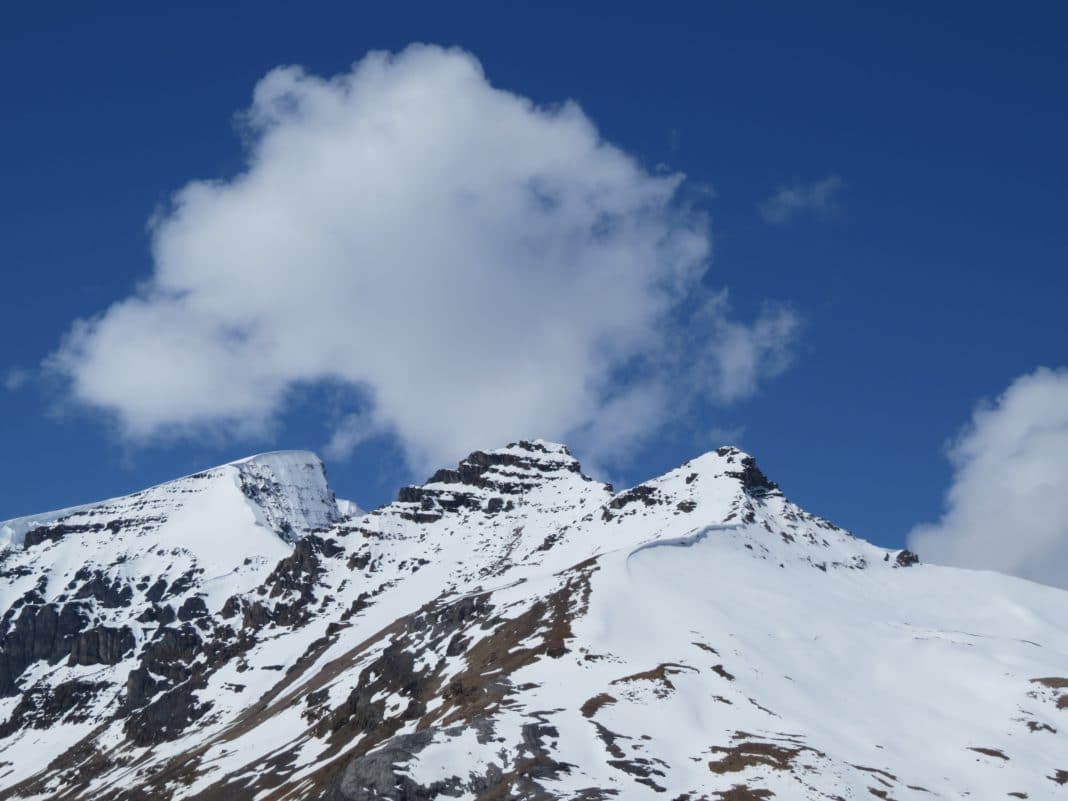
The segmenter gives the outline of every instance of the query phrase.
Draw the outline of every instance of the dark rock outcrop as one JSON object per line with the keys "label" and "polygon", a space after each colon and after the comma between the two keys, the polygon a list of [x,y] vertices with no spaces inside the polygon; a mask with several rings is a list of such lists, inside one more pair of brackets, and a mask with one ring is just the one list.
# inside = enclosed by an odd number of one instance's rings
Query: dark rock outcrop
{"label": "dark rock outcrop", "polygon": [[915,553],[906,549],[899,552],[895,559],[895,566],[900,567],[907,567],[915,565],[920,562],[919,556]]}
{"label": "dark rock outcrop", "polygon": [[81,632],[72,642],[68,664],[73,665],[115,665],[136,646],[134,636],[129,627],[111,627],[101,626]]}
{"label": "dark rock outcrop", "polygon": [[72,646],[85,631],[90,621],[83,603],[76,602],[62,605],[30,603],[23,606],[19,615],[12,621],[8,621],[0,638],[0,698],[18,693],[17,681],[24,670],[35,661],[44,660],[54,664],[71,655]]}
{"label": "dark rock outcrop", "polygon": [[4,738],[15,732],[25,728],[46,729],[64,719],[70,722],[79,722],[86,719],[86,715],[76,713],[95,698],[97,694],[108,689],[109,685],[105,682],[94,682],[82,680],[72,680],[53,686],[44,683],[36,685],[24,691],[8,720],[0,725],[0,738]]}
{"label": "dark rock outcrop", "polygon": [[760,497],[780,491],[779,485],[772,481],[760,470],[754,458],[732,447],[721,447],[715,452],[720,456],[726,458],[728,463],[737,462],[740,469],[725,471],[725,475],[738,479],[749,494]]}

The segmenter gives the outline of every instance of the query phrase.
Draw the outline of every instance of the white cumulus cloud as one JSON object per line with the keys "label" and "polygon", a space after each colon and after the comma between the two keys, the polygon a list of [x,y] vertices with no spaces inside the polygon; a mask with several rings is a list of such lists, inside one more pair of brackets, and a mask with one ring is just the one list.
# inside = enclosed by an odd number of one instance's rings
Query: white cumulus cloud
{"label": "white cumulus cloud", "polygon": [[908,542],[926,561],[999,571],[1068,589],[1068,370],[1040,369],[1016,379],[994,403],[981,405],[974,413],[971,422],[952,445],[949,453],[955,468],[953,483],[946,496],[946,510],[939,523],[916,526]]}
{"label": "white cumulus cloud", "polygon": [[[686,391],[732,400],[755,391],[758,380],[781,369],[792,332],[789,312],[767,313],[751,324],[731,320],[723,302],[683,338],[678,308],[698,295],[711,252],[705,215],[680,198],[681,175],[650,171],[604,139],[574,102],[546,108],[490,84],[474,56],[460,50],[414,45],[399,54],[371,53],[346,73],[325,80],[291,66],[271,71],[256,85],[251,106],[241,117],[248,137],[247,167],[232,179],[191,181],[152,222],[153,274],[141,287],[94,318],[76,321],[47,366],[67,379],[74,401],[107,412],[131,441],[220,432],[252,437],[270,433],[297,389],[324,381],[343,385],[361,400],[337,424],[328,451],[339,458],[374,434],[394,435],[414,468],[449,462],[473,448],[498,445],[521,436],[583,439],[589,449],[612,453],[667,420]],[[689,361],[711,363],[712,386],[690,383],[675,348],[685,337]],[[627,417],[641,412],[642,427]]]}
{"label": "white cumulus cloud", "polygon": [[840,176],[832,175],[821,180],[809,183],[797,182],[779,187],[773,195],[760,204],[759,211],[764,220],[770,224],[778,225],[787,224],[799,216],[807,214],[826,219],[837,213],[839,209],[837,196],[844,184]]}

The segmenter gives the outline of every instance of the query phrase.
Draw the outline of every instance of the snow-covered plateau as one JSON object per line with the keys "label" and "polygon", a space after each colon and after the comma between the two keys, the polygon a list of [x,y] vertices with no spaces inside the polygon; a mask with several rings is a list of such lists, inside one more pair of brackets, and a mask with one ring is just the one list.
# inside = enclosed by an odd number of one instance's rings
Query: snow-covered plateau
{"label": "snow-covered plateau", "polygon": [[767,799],[1068,799],[1068,592],[997,574],[927,565],[910,553],[877,547],[793,505],[744,452],[727,447],[703,455],[666,474],[621,492],[587,477],[565,447],[539,440],[475,453],[370,513],[334,496],[319,458],[307,452],[267,453],[108,501],[0,523],[0,799],[139,801],[144,799],[368,801],[372,799],[636,799],[756,801]]}

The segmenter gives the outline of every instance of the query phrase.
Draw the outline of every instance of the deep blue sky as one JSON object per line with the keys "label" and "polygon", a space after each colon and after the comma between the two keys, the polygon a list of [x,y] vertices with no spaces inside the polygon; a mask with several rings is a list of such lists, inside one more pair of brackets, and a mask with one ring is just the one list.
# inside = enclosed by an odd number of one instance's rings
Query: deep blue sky
{"label": "deep blue sky", "polygon": [[[622,473],[635,483],[716,445],[700,432],[744,425],[741,442],[796,501],[883,545],[900,545],[912,524],[936,517],[951,472],[941,450],[978,402],[1037,366],[1068,364],[1068,52],[1064,4],[904,3],[763,3],[658,4],[641,14],[618,4],[488,4],[460,12],[435,5],[261,4],[7,4],[0,12],[0,71],[4,85],[0,135],[0,296],[4,300],[0,371],[35,368],[76,318],[99,312],[150,275],[146,221],[156,206],[190,179],[233,175],[243,164],[233,120],[259,78],[273,66],[296,63],[324,76],[344,70],[371,49],[398,49],[415,40],[462,46],[480,58],[492,83],[544,102],[576,99],[606,137],[651,166],[663,162],[716,191],[708,205],[716,244],[712,281],[729,287],[740,311],[751,314],[765,297],[791,301],[806,320],[796,364],[754,398],[698,424],[669,431]],[[249,444],[195,442],[131,450],[91,416],[55,414],[58,387],[33,379],[14,391],[0,390],[0,519],[113,495],[246,454]],[[409,477],[397,452],[383,442],[329,468],[338,492],[369,506],[386,500]],[[756,208],[781,184],[833,175],[844,180],[838,216],[771,227]],[[316,398],[297,403],[270,448],[318,448],[326,438]]]}

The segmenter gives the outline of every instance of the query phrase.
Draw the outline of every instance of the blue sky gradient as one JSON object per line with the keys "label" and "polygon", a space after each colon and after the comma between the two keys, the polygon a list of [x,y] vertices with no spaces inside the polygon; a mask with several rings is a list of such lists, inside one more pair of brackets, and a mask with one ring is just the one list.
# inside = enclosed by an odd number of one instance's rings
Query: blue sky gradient
{"label": "blue sky gradient", "polygon": [[[880,544],[899,546],[913,524],[937,517],[952,474],[943,449],[977,404],[1037,367],[1068,364],[1068,51],[1063,40],[1068,14],[1063,4],[897,3],[738,4],[657,5],[655,15],[612,5],[469,6],[462,13],[428,4],[391,11],[353,4],[261,3],[97,6],[9,5],[0,12],[0,49],[5,101],[0,136],[0,286],[6,334],[0,339],[0,444],[0,519],[115,495],[261,449],[320,448],[328,438],[324,410],[343,401],[328,387],[300,390],[270,442],[186,441],[141,447],[122,443],[100,418],[65,406],[63,386],[37,370],[75,319],[99,313],[151,275],[147,220],[171,193],[193,178],[232,177],[245,163],[234,121],[260,78],[277,65],[298,64],[321,76],[345,71],[370,49],[399,50],[413,41],[458,45],[479,57],[491,83],[547,105],[573,98],[609,140],[653,170],[661,163],[688,175],[688,188],[710,215],[715,252],[709,283],[728,287],[738,312],[752,317],[767,298],[790,303],[804,320],[792,367],[751,398],[726,408],[706,407],[673,423],[611,476],[620,482],[637,483],[718,444],[732,430],[792,499]],[[393,441],[381,436],[327,467],[338,492],[373,507],[413,477]],[[821,181],[839,179],[833,209],[769,223],[760,207],[782,187]]]}

